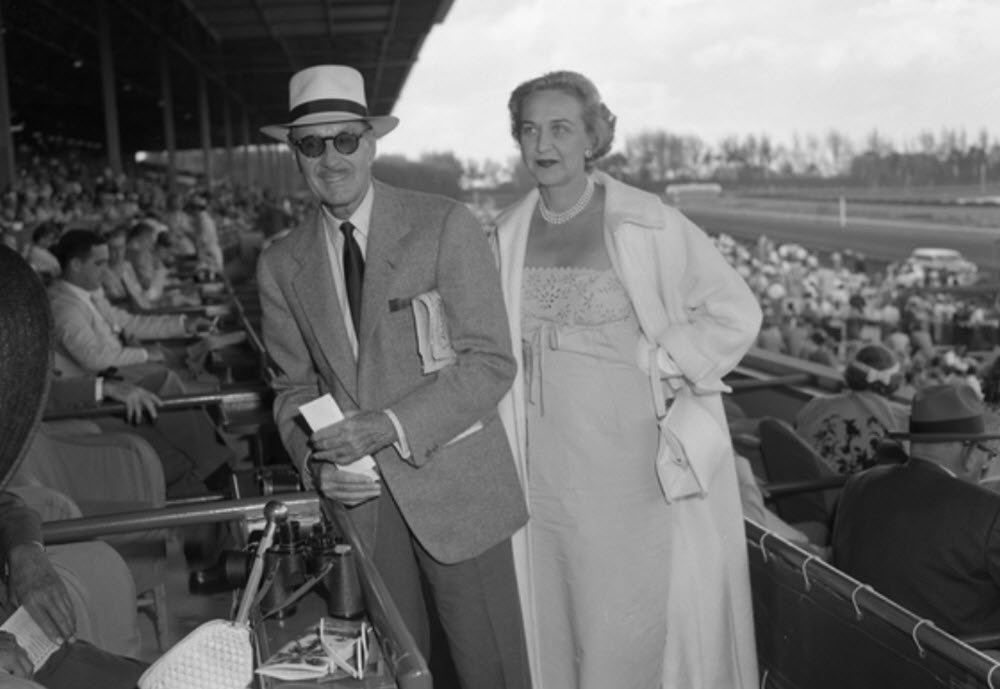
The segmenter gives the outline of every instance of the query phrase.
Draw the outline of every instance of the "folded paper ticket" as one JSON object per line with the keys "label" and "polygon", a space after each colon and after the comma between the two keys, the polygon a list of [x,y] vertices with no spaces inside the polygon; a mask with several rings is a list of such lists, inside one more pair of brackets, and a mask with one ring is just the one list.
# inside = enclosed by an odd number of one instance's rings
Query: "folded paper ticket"
{"label": "folded paper ticket", "polygon": [[[314,432],[345,419],[343,412],[331,395],[328,393],[316,399],[299,407],[299,411],[305,419],[310,428]],[[369,454],[351,463],[338,465],[341,470],[358,473],[376,481],[380,479],[374,460]]]}

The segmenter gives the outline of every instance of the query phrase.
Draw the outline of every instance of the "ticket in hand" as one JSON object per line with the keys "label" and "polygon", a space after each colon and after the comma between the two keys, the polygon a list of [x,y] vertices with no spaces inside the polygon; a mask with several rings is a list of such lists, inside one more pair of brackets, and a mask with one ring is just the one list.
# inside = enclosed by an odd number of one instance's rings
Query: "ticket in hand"
{"label": "ticket in hand", "polygon": [[[328,393],[316,399],[299,407],[299,411],[305,419],[310,428],[314,432],[343,420],[345,416],[339,406],[331,395]],[[376,481],[380,479],[374,460],[369,454],[349,464],[341,464],[337,466],[342,470],[357,473]]]}

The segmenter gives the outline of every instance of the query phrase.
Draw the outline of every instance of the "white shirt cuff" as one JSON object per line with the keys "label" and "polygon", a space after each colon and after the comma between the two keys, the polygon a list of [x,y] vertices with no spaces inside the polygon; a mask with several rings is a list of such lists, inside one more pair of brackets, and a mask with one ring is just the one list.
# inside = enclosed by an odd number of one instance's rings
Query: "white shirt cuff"
{"label": "white shirt cuff", "polygon": [[391,409],[385,409],[384,413],[388,416],[396,431],[398,439],[393,444],[402,458],[408,458],[412,455],[407,441],[405,432],[398,418]]}
{"label": "white shirt cuff", "polygon": [[104,379],[99,376],[95,378],[95,402],[100,403],[104,400]]}

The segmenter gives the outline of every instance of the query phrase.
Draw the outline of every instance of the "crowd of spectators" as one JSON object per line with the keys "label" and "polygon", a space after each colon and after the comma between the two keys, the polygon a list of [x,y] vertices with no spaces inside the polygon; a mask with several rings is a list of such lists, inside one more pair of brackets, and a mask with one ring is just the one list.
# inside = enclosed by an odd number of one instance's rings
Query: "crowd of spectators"
{"label": "crowd of spectators", "polygon": [[[160,171],[136,169],[129,174],[114,174],[110,169],[85,161],[71,153],[55,156],[19,151],[27,157],[16,179],[0,196],[0,241],[23,254],[47,280],[58,275],[58,263],[49,250],[66,229],[90,229],[107,236],[116,231],[125,233],[130,263],[143,262],[136,272],[145,291],[156,278],[147,255],[158,254],[160,262],[174,254],[199,254],[210,268],[221,268],[224,248],[252,233],[269,237],[298,222],[304,208],[293,199],[280,200],[267,190],[224,182],[207,187],[200,185],[182,185],[170,192]],[[152,230],[136,230],[141,223]]]}
{"label": "crowd of spectators", "polygon": [[913,274],[918,268],[907,262],[892,263],[874,270],[864,256],[849,249],[831,253],[827,260],[797,244],[777,245],[763,235],[753,247],[740,243],[724,234],[716,238],[717,244],[759,297],[765,315],[757,344],[764,350],[785,354],[843,370],[859,348],[867,344],[882,343],[898,360],[904,377],[899,393],[905,396],[926,385],[959,380],[978,386],[976,373],[997,343],[997,315],[991,294],[948,290],[937,275]]}

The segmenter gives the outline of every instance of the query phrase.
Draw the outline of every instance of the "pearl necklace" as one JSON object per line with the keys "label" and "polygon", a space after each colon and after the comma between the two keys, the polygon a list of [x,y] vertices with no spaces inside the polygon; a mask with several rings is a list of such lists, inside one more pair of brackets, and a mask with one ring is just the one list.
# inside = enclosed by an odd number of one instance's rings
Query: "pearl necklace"
{"label": "pearl necklace", "polygon": [[539,197],[538,205],[539,211],[543,219],[551,225],[559,225],[567,222],[580,214],[589,203],[593,195],[595,185],[592,179],[588,177],[586,187],[583,193],[573,206],[566,210],[558,213],[549,210],[545,203],[544,198]]}

